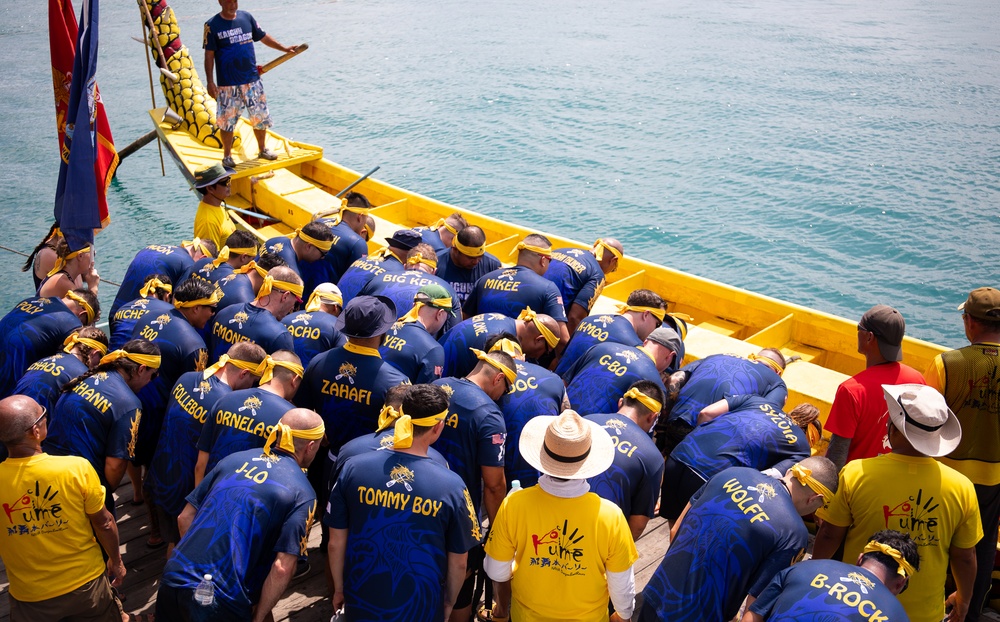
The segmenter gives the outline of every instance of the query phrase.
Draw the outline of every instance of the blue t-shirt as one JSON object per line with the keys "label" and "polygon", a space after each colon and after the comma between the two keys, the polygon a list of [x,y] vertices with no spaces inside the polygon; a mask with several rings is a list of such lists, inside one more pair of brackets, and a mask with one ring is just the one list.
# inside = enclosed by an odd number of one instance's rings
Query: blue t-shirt
{"label": "blue t-shirt", "polygon": [[25,373],[17,383],[12,394],[29,396],[45,409],[52,413],[61,393],[62,388],[71,380],[89,371],[87,365],[71,354],[62,352],[52,356],[41,359],[30,365]]}
{"label": "blue t-shirt", "polygon": [[572,335],[568,344],[554,372],[561,376],[582,356],[592,347],[600,343],[613,343],[635,347],[642,345],[643,341],[637,335],[632,325],[624,315],[601,314],[588,316],[581,321]]}
{"label": "blue t-shirt", "polygon": [[213,375],[204,380],[202,372],[189,372],[182,375],[171,391],[157,445],[145,481],[146,486],[151,490],[154,503],[162,508],[171,516],[178,516],[186,505],[185,497],[194,489],[194,475],[198,454],[197,445],[205,422],[218,400],[231,392],[231,388]]}
{"label": "blue t-shirt", "polygon": [[358,295],[365,286],[373,279],[388,273],[401,274],[404,270],[399,262],[392,263],[370,257],[364,257],[353,261],[340,278],[337,284],[341,292],[345,304]]}
{"label": "blue t-shirt", "polygon": [[280,236],[268,239],[260,249],[258,257],[265,254],[276,255],[285,261],[288,267],[301,276],[299,261],[293,247],[291,238],[284,236]]}
{"label": "blue t-shirt", "polygon": [[377,355],[367,354],[349,342],[344,345],[316,356],[309,365],[295,399],[297,406],[312,409],[323,417],[329,442],[329,453],[335,456],[344,443],[359,436],[376,431],[378,416],[384,403],[387,390],[401,384],[409,384],[408,378]]}
{"label": "blue t-shirt", "polygon": [[393,451],[359,455],[343,466],[330,495],[330,511],[323,519],[324,526],[348,530],[344,575],[345,615],[354,621],[415,620],[430,622],[442,620],[449,553],[466,553],[480,542],[482,536],[469,492],[460,477],[427,458]]}
{"label": "blue t-shirt", "polygon": [[618,414],[592,414],[585,418],[600,425],[608,432],[616,449],[612,465],[605,472],[588,479],[591,491],[621,507],[626,518],[633,515],[653,518],[656,504],[660,496],[660,488],[664,467],[664,459],[650,435],[629,418]]}
{"label": "blue t-shirt", "polygon": [[412,384],[423,384],[432,382],[442,376],[444,367],[444,349],[427,331],[419,321],[398,322],[391,327],[379,349],[383,359],[409,378]]}
{"label": "blue t-shirt", "polygon": [[479,279],[467,300],[464,309],[467,316],[484,313],[499,313],[515,318],[524,310],[529,307],[537,313],[549,315],[558,322],[567,322],[563,300],[555,284],[525,266],[516,266],[509,268],[503,268],[490,273]]}
{"label": "blue t-shirt", "polygon": [[254,83],[259,77],[253,43],[262,39],[266,34],[258,25],[255,19],[246,11],[238,11],[234,20],[227,20],[218,13],[205,23],[203,45],[203,49],[213,51],[215,55],[216,81],[219,86],[233,86]]}
{"label": "blue t-shirt", "polygon": [[450,403],[444,429],[435,446],[447,460],[451,470],[460,475],[471,495],[477,512],[481,504],[482,492],[481,467],[504,467],[505,460],[506,429],[502,412],[483,390],[467,379],[448,377],[431,383],[443,387],[449,395]]}
{"label": "blue t-shirt", "polygon": [[485,275],[501,268],[501,262],[494,256],[488,252],[484,254],[478,264],[472,269],[461,268],[451,260],[450,249],[437,253],[437,260],[438,264],[435,275],[447,282],[458,297],[459,301],[463,306],[473,290],[477,281]]}
{"label": "blue t-shirt", "polygon": [[42,358],[56,353],[62,348],[64,340],[75,330],[81,327],[80,319],[71,312],[61,300],[56,298],[30,298],[20,302],[5,316],[0,320],[0,399],[10,396],[18,380],[23,376],[29,365]]}
{"label": "blue t-shirt", "polygon": [[400,274],[384,274],[373,278],[363,287],[359,295],[384,296],[392,300],[396,309],[397,317],[401,317],[408,313],[414,305],[414,297],[422,287],[432,284],[436,284],[444,288],[450,295],[455,314],[449,314],[442,330],[446,331],[458,324],[461,320],[462,312],[459,300],[448,283],[435,276],[414,270],[408,270]]}
{"label": "blue t-shirt", "polygon": [[109,351],[120,349],[126,343],[133,338],[133,334],[136,324],[150,313],[155,317],[173,311],[175,307],[171,304],[152,297],[150,298],[139,298],[123,305],[115,312],[110,321]]}
{"label": "blue t-shirt", "polygon": [[337,317],[325,312],[320,311],[310,312],[302,311],[287,315],[282,321],[292,338],[295,352],[299,357],[303,367],[307,367],[315,356],[346,343],[347,339],[336,327]]}
{"label": "blue t-shirt", "polygon": [[657,383],[663,394],[667,392],[661,381],[660,374],[650,356],[638,348],[612,343],[602,343],[592,347],[569,368],[563,377],[567,385],[567,394],[574,410],[583,415],[598,413],[617,412],[618,402],[631,385],[640,380],[647,380]]}
{"label": "blue t-shirt", "polygon": [[805,432],[783,413],[761,398],[754,396],[744,405],[694,428],[674,449],[670,455],[675,460],[686,465],[697,474],[706,480],[723,470],[732,466],[742,466],[762,470],[773,467],[782,473],[795,464],[811,455],[810,447]]}
{"label": "blue t-shirt", "polygon": [[413,229],[420,234],[423,242],[429,245],[434,249],[434,253],[438,254],[449,249],[445,245],[441,238],[437,228],[427,227],[417,227]]}
{"label": "blue t-shirt", "polygon": [[[356,261],[365,257],[368,253],[368,246],[366,241],[357,233],[347,225],[336,218],[328,218],[320,220],[329,227],[334,236],[330,250],[321,263],[325,265],[325,270],[317,276],[317,283],[327,282],[337,283],[350,266]],[[345,297],[345,302],[349,299]]]}
{"label": "blue t-shirt", "polygon": [[213,265],[213,258],[208,257],[204,257],[194,263],[185,277],[183,277],[182,282],[192,278],[200,280],[207,283],[212,283],[234,272],[233,268],[226,262],[221,263],[218,267]]}
{"label": "blue t-shirt", "polygon": [[262,587],[278,552],[306,558],[308,531],[316,506],[315,494],[305,474],[291,455],[276,450],[273,457],[264,456],[260,450],[248,450],[228,457],[218,465],[186,499],[198,510],[190,527],[178,544],[164,569],[161,581],[165,585],[180,589],[195,589],[205,574],[212,574],[215,600],[232,619],[251,619],[253,606],[259,599]]}
{"label": "blue t-shirt", "polygon": [[80,383],[70,392],[62,394],[50,416],[47,437],[43,444],[44,451],[54,455],[75,455],[87,459],[100,477],[102,484],[106,484],[105,473],[105,458],[110,457],[133,461],[142,412],[139,400],[128,386],[119,372],[97,372]]}
{"label": "blue t-shirt", "polygon": [[680,621],[729,620],[735,616],[746,595],[760,593],[777,572],[788,567],[803,555],[808,541],[808,532],[793,504],[789,492],[782,482],[749,468],[735,467],[721,472],[710,480],[692,497],[691,506],[681,522],[676,536],[643,592],[644,603],[639,620],[665,620]]}
{"label": "blue t-shirt", "polygon": [[679,418],[691,425],[695,425],[698,415],[703,408],[730,395],[757,395],[763,397],[777,409],[783,409],[787,395],[787,388],[781,377],[765,364],[754,362],[744,358],[725,354],[715,354],[693,362],[683,367],[681,371],[690,372],[690,376],[682,388],[669,416],[671,420]]}
{"label": "blue t-shirt", "polygon": [[770,622],[863,622],[876,621],[907,622],[909,617],[898,599],[875,574],[864,568],[829,559],[817,560],[811,559],[779,572],[748,609]]}
{"label": "blue t-shirt", "polygon": [[197,445],[197,449],[208,453],[206,473],[227,456],[243,451],[256,448],[262,449],[274,427],[286,413],[294,408],[290,402],[263,388],[257,387],[228,393],[216,402],[205,421]]}
{"label": "blue t-shirt", "polygon": [[256,296],[253,286],[249,278],[244,274],[232,272],[218,280],[214,283],[222,293],[222,297],[216,307],[220,309],[239,304],[253,302]]}
{"label": "blue t-shirt", "polygon": [[529,362],[516,361],[517,378],[511,389],[501,397],[498,404],[503,414],[507,434],[505,454],[505,474],[508,484],[515,479],[519,479],[523,489],[536,484],[540,473],[523,459],[518,449],[521,432],[526,422],[537,416],[546,415],[558,415],[562,410],[562,402],[565,392],[565,387],[560,377],[540,366]]}
{"label": "blue t-shirt", "polygon": [[445,362],[443,376],[465,377],[476,365],[478,360],[470,348],[483,350],[486,342],[490,337],[505,332],[516,336],[516,321],[512,318],[496,313],[490,313],[471,317],[461,322],[444,334],[439,340],[444,350]]}
{"label": "blue t-shirt", "polygon": [[[342,446],[337,454],[334,477],[331,481],[335,481],[344,464],[353,457],[377,451],[391,451],[394,447],[394,427],[390,426],[372,434],[365,434],[349,441]],[[449,468],[447,461],[441,453],[432,447],[428,447],[427,457],[438,463],[445,468]]]}
{"label": "blue t-shirt", "polygon": [[122,279],[122,283],[111,306],[109,317],[113,317],[116,311],[123,305],[140,297],[140,291],[146,279],[155,274],[163,274],[169,277],[175,288],[181,283],[190,270],[194,263],[187,250],[179,246],[157,245],[150,245],[138,252],[129,265]]}
{"label": "blue t-shirt", "polygon": [[552,259],[544,275],[545,278],[555,283],[564,302],[566,313],[569,313],[571,304],[576,304],[589,312],[605,287],[605,276],[598,261],[592,252],[578,248],[565,248],[552,250]]}
{"label": "blue t-shirt", "polygon": [[282,350],[294,351],[294,343],[291,335],[283,324],[269,311],[250,303],[235,305],[219,310],[211,322],[211,335],[209,339],[209,360],[218,360],[234,344],[241,341],[250,341],[260,346],[269,354]]}

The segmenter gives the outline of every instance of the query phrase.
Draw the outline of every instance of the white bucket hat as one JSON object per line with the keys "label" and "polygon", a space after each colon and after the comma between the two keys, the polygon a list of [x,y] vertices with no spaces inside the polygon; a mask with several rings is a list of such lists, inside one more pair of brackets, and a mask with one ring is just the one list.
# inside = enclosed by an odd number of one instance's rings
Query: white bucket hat
{"label": "white bucket hat", "polygon": [[899,385],[882,385],[891,422],[907,439],[918,452],[931,457],[947,456],[960,444],[962,436],[961,425],[954,413],[950,410],[943,396],[935,388],[918,384],[903,384]]}
{"label": "white bucket hat", "polygon": [[601,425],[583,418],[574,410],[565,410],[558,416],[537,416],[527,422],[522,430],[519,442],[519,452],[529,464],[545,474],[561,479],[585,479],[601,473],[610,467],[614,458],[614,446],[608,433]]}

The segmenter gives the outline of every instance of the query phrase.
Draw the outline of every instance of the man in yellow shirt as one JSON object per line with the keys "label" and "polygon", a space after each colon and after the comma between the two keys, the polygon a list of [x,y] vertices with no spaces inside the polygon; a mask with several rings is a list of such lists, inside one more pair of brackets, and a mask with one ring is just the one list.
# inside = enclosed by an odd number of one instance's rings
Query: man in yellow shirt
{"label": "man in yellow shirt", "polygon": [[[814,545],[813,558],[830,559],[846,536],[844,560],[854,560],[860,555],[871,534],[886,529],[909,533],[920,549],[920,571],[911,578],[908,592],[900,594],[900,600],[913,622],[963,621],[969,608],[976,571],[975,545],[983,536],[975,490],[967,477],[934,459],[952,452],[962,439],[962,427],[940,393],[924,384],[882,385],[889,415],[888,432],[892,453],[850,462],[841,470],[838,492],[827,506],[816,513],[823,520]],[[956,592],[948,599],[953,608],[946,619],[944,585],[949,565],[955,580]]]}
{"label": "man in yellow shirt", "polygon": [[[105,622],[121,622],[122,612],[112,594],[111,585],[119,586],[126,573],[119,551],[119,536],[114,518],[104,505],[105,491],[92,467],[85,459],[72,456],[49,456],[42,451],[41,444],[47,433],[47,412],[30,397],[17,395],[0,401],[0,439],[9,451],[9,458],[0,465],[0,496],[9,502],[4,504],[6,523],[0,533],[0,557],[5,565],[10,583],[10,621],[60,620],[68,617]],[[107,565],[102,559],[101,546],[108,555]],[[109,585],[105,572],[113,579]]]}
{"label": "man in yellow shirt", "polygon": [[503,500],[487,539],[485,570],[496,583],[496,601],[492,613],[492,620],[505,620],[511,616],[519,622],[560,619],[587,622],[607,621],[609,595],[619,617],[626,621],[631,620],[635,591],[633,568],[638,556],[627,521],[618,506],[590,492],[587,479],[605,471],[613,462],[614,446],[608,433],[598,424],[582,418],[575,411],[567,410],[558,416],[539,416],[529,421],[522,430],[518,448],[525,460],[543,473],[537,485],[509,495]]}
{"label": "man in yellow shirt", "polygon": [[219,162],[206,169],[200,170],[195,173],[195,189],[203,196],[197,210],[194,222],[194,236],[199,238],[213,241],[220,250],[226,243],[228,236],[236,230],[236,226],[223,207],[223,202],[231,195],[231,177],[234,171],[226,168]]}

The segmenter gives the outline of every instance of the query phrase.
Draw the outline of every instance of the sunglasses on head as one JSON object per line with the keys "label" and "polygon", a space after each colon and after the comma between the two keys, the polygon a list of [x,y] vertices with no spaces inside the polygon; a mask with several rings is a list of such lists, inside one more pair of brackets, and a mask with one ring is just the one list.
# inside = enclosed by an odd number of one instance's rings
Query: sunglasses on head
{"label": "sunglasses on head", "polygon": [[47,415],[47,410],[45,407],[41,407],[42,411],[38,418],[25,430],[27,432],[31,430],[41,422]]}

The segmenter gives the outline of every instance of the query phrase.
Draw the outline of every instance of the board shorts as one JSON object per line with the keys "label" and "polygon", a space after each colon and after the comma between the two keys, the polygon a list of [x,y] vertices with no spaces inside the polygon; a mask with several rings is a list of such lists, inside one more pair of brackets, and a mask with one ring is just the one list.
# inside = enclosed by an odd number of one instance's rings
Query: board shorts
{"label": "board shorts", "polygon": [[216,120],[219,128],[224,131],[229,132],[234,131],[243,107],[247,110],[249,121],[257,131],[272,127],[273,123],[268,111],[266,97],[262,83],[259,79],[252,83],[232,86],[218,86],[218,92]]}

